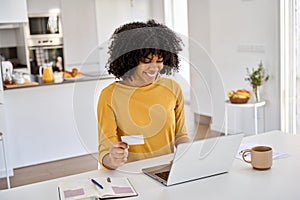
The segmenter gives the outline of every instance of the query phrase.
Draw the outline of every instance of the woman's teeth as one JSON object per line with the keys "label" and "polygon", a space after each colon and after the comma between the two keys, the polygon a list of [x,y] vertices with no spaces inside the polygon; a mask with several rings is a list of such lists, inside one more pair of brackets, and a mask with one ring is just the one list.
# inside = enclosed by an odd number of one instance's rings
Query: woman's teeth
{"label": "woman's teeth", "polygon": [[156,73],[150,73],[146,72],[147,75],[151,77],[154,77],[158,74]]}

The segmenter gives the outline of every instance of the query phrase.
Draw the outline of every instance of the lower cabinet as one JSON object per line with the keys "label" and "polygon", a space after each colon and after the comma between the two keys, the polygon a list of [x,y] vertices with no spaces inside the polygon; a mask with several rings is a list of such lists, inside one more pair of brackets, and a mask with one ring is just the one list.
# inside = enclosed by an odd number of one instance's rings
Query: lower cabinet
{"label": "lower cabinet", "polygon": [[[8,135],[6,130],[6,126],[5,109],[6,111],[4,104],[1,103],[3,101],[0,101],[0,132],[3,134],[2,140],[0,140],[0,178],[5,177],[6,177],[6,167],[8,168],[8,171],[10,176],[13,175],[13,171],[11,166],[8,154],[8,148],[7,150],[8,144]],[[4,165],[6,160],[6,164],[7,166]],[[3,92],[1,91],[0,91],[1,93]],[[4,155],[5,152],[5,157]],[[4,148],[4,152],[3,150]]]}
{"label": "lower cabinet", "polygon": [[78,156],[97,152],[98,135],[97,130],[96,108],[98,97],[102,89],[112,82],[115,79],[106,79],[99,81],[92,81],[69,83],[54,85],[26,88],[10,90],[4,90],[4,96],[7,108],[6,116],[8,139],[8,149],[11,165],[15,168]]}

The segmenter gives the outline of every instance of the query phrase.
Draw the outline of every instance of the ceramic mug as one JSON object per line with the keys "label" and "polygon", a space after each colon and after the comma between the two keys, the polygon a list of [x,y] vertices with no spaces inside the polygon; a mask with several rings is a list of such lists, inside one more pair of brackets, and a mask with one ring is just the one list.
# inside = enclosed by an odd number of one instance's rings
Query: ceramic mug
{"label": "ceramic mug", "polygon": [[63,72],[54,72],[54,83],[59,83],[63,82]]}
{"label": "ceramic mug", "polygon": [[[243,160],[248,163],[252,163],[251,164],[254,169],[262,170],[266,170],[271,168],[272,164],[272,148],[267,146],[256,146],[251,149],[244,150],[242,156]],[[246,157],[249,152],[251,156],[251,160],[247,160]]]}

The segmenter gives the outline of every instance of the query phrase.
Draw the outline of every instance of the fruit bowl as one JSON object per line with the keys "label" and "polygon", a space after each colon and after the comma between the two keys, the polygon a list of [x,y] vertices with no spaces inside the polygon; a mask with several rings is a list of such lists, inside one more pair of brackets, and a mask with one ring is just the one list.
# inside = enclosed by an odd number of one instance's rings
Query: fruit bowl
{"label": "fruit bowl", "polygon": [[230,100],[231,103],[236,104],[246,104],[249,100],[251,98],[235,98],[231,97]]}
{"label": "fruit bowl", "polygon": [[228,97],[229,97],[231,103],[236,104],[245,104],[249,101],[251,94],[248,90],[242,89],[238,89],[240,90],[234,91],[233,90],[228,93]]}

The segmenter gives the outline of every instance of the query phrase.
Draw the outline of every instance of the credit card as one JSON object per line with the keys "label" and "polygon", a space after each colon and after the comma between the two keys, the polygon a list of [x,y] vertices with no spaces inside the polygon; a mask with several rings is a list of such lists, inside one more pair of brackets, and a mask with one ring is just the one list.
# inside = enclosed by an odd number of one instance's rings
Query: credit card
{"label": "credit card", "polygon": [[131,136],[121,136],[121,138],[122,142],[123,142],[129,145],[139,145],[144,144],[144,139],[143,135],[135,135]]}

